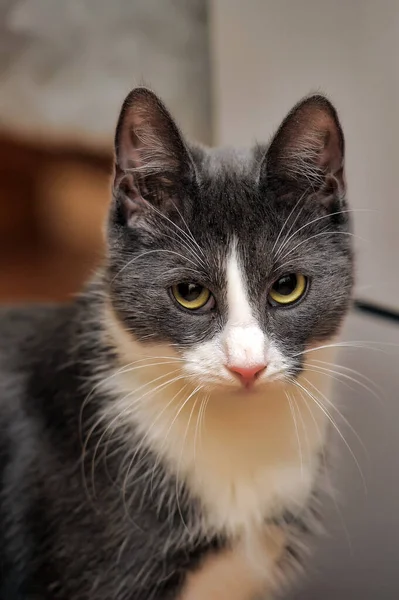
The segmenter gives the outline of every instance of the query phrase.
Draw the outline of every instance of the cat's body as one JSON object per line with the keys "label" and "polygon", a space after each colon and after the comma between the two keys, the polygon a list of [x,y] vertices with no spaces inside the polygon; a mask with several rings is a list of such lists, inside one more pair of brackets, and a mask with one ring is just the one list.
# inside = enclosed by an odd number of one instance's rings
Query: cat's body
{"label": "cat's body", "polygon": [[[331,360],[329,344],[347,310],[352,282],[351,248],[347,228],[342,191],[343,139],[334,110],[319,96],[304,102],[287,119],[268,151],[258,148],[244,155],[186,148],[168,114],[156,98],[146,90],[136,90],[125,105],[118,128],[115,191],[108,232],[109,255],[106,263],[82,295],[66,306],[0,312],[0,518],[0,599],[105,600],[245,600],[272,595],[299,560],[308,534],[314,526],[318,495],[323,483],[327,446],[329,381],[309,358],[316,346],[318,359]],[[279,301],[269,298],[272,282],[285,273],[304,273],[284,280],[273,297],[285,302],[294,286],[306,281],[298,298],[279,309]],[[291,137],[297,141],[305,183],[295,167]],[[295,136],[289,129],[294,118]]]}
{"label": "cat's body", "polygon": [[[135,501],[142,504],[135,517],[129,514],[119,489],[111,485],[104,463],[100,460],[96,470],[94,488],[91,479],[91,458],[82,464],[82,444],[79,426],[81,408],[90,391],[86,386],[90,376],[97,376],[95,362],[106,360],[111,369],[114,361],[112,350],[100,349],[99,330],[96,326],[87,328],[87,303],[83,300],[68,308],[6,312],[1,330],[1,369],[8,374],[1,381],[1,477],[3,492],[1,512],[1,599],[33,598],[92,599],[168,597],[166,590],[175,588],[180,575],[173,569],[179,563],[184,570],[190,561],[186,545],[179,546],[170,554],[172,569],[163,556],[168,544],[169,532],[148,504],[139,497]],[[107,459],[107,467],[117,476],[118,456],[113,460]],[[178,513],[173,516],[176,536],[183,535]],[[192,551],[192,561],[198,560],[199,550],[196,546]],[[157,593],[156,577],[166,578]],[[127,458],[119,449],[111,446],[110,451],[120,451],[119,459]],[[92,457],[98,438],[94,438],[90,452]],[[134,525],[133,518],[139,518],[140,527]],[[18,348],[17,358],[12,348]]]}

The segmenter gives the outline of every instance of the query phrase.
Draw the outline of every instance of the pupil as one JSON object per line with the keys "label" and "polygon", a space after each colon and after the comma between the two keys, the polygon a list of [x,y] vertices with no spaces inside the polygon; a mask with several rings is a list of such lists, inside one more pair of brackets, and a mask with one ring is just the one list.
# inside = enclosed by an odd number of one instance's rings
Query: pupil
{"label": "pupil", "polygon": [[179,292],[182,298],[189,302],[195,301],[200,295],[202,291],[202,286],[192,283],[183,283],[179,285]]}
{"label": "pupil", "polygon": [[275,285],[275,289],[279,295],[287,296],[293,293],[297,285],[297,278],[295,274],[290,274],[292,275],[287,275],[282,277],[277,281]]}

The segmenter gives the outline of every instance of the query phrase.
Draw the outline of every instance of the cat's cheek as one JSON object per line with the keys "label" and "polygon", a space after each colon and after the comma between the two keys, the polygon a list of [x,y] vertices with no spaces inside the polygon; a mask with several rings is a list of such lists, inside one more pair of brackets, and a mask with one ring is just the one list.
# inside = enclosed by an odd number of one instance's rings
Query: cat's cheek
{"label": "cat's cheek", "polygon": [[183,353],[183,358],[185,362],[184,370],[188,377],[199,381],[203,381],[215,383],[221,380],[228,381],[230,380],[228,372],[225,367],[226,360],[223,342],[221,334],[218,334],[209,340],[201,343]]}
{"label": "cat's cheek", "polygon": [[267,366],[265,376],[267,379],[272,378],[277,378],[289,370],[294,366],[293,360],[285,353],[279,348],[278,344],[271,340],[268,340],[267,348],[266,353],[266,360]]}
{"label": "cat's cheek", "polygon": [[103,321],[106,333],[106,341],[110,343],[116,350],[118,358],[121,367],[126,369],[126,365],[131,365],[133,360],[135,365],[143,365],[141,371],[148,371],[144,365],[160,363],[158,366],[167,366],[171,364],[171,361],[180,361],[180,356],[175,347],[167,343],[145,343],[132,334],[132,332],[127,330],[109,301],[103,309]]}

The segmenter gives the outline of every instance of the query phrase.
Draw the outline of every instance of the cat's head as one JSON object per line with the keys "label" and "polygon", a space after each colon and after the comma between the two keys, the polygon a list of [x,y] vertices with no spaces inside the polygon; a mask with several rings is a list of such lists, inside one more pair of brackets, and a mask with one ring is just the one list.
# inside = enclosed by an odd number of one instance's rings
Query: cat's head
{"label": "cat's head", "polygon": [[298,375],[303,365],[305,349],[325,343],[335,335],[348,308],[353,280],[352,254],[344,175],[344,139],[335,109],[323,96],[312,96],[302,101],[289,113],[269,145],[255,147],[249,151],[211,150],[188,144],[163,104],[152,92],[139,87],[130,93],[123,106],[116,132],[116,159],[113,201],[108,230],[110,299],[115,317],[132,343],[131,361],[138,359],[137,348],[146,356],[176,358],[184,374],[196,385],[247,388]]}

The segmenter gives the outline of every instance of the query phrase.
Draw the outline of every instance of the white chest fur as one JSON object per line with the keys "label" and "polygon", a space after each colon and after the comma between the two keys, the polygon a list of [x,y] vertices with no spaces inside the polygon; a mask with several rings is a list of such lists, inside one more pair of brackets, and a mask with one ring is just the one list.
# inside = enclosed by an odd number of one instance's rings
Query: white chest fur
{"label": "white chest fur", "polygon": [[[135,372],[118,376],[118,385],[126,400],[115,404],[115,410],[123,411],[124,418],[130,418],[142,432],[147,442],[163,459],[175,475],[184,481],[195,497],[199,498],[203,507],[204,526],[208,533],[223,533],[234,540],[255,530],[267,519],[279,515],[285,510],[299,510],[305,505],[313,484],[318,466],[318,454],[325,440],[326,416],[313,402],[294,389],[283,387],[279,384],[270,385],[266,392],[245,394],[231,391],[208,397],[203,394],[186,391],[184,397],[180,394],[181,382],[177,381],[154,394],[146,392],[147,397],[143,398],[143,385]],[[324,377],[317,380],[308,374],[314,385],[325,394],[327,389],[321,387]],[[156,367],[158,377],[162,377],[161,367]],[[137,387],[137,398],[130,391]],[[183,400],[191,394],[190,398],[183,407]],[[126,399],[126,390],[130,392]]]}

